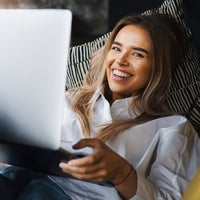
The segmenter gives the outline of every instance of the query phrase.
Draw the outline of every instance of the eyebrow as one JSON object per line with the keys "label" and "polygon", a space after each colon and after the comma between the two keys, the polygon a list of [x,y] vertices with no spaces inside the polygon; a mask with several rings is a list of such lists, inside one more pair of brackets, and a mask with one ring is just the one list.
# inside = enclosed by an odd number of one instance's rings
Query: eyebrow
{"label": "eyebrow", "polygon": [[[147,54],[149,54],[149,52],[147,50],[140,47],[132,47],[133,50],[135,50],[143,52]],[[122,44],[118,42],[115,41],[114,40],[112,44],[116,44],[117,45],[122,46]]]}

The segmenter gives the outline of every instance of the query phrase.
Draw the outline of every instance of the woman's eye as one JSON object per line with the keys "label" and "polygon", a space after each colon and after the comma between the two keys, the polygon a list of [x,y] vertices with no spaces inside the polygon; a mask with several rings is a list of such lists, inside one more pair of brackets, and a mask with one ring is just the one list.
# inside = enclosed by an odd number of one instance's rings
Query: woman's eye
{"label": "woman's eye", "polygon": [[143,58],[144,56],[140,53],[136,52],[132,54],[134,57],[138,57]]}
{"label": "woman's eye", "polygon": [[120,51],[121,50],[117,47],[112,47],[112,50],[116,51]]}

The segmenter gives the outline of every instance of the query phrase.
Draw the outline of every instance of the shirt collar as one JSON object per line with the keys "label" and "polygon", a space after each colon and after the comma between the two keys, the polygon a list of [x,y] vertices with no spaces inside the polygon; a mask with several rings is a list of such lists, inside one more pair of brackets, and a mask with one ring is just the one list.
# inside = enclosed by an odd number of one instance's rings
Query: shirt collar
{"label": "shirt collar", "polygon": [[[133,111],[133,109],[130,109],[130,106],[133,101],[135,97],[126,97],[128,98],[120,99],[119,99],[113,102],[113,104],[111,106],[111,110],[115,110],[116,109],[121,112],[126,113],[127,113],[129,117],[127,118],[134,118],[140,115],[143,111],[144,110],[142,110],[137,107],[135,107]],[[107,100],[104,95],[103,88],[99,88],[95,93],[93,97],[93,106],[96,103],[99,98],[101,98],[106,101],[107,101]]]}

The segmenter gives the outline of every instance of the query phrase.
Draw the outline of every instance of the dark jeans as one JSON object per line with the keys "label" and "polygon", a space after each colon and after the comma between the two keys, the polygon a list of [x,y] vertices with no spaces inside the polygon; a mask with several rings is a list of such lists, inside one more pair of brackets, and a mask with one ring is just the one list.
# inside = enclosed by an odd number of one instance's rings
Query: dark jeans
{"label": "dark jeans", "polygon": [[14,167],[9,167],[0,171],[0,192],[1,190],[0,199],[3,200],[15,200],[13,199],[22,200],[72,200],[61,188],[48,178],[45,174],[32,171],[27,169]]}

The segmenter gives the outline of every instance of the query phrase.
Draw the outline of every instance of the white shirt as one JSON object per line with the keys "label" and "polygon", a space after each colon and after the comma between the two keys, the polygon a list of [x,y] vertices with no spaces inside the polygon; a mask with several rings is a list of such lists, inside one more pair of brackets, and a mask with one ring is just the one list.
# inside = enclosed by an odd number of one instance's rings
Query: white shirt
{"label": "white shirt", "polygon": [[[138,181],[137,194],[130,200],[143,200],[180,199],[183,192],[196,171],[200,163],[200,141],[196,132],[190,123],[184,117],[176,115],[157,119],[151,121],[140,125],[135,126],[126,130],[112,141],[107,142],[107,145],[131,163],[137,172]],[[111,106],[102,94],[97,90],[94,100],[94,115],[91,123],[92,127],[92,137],[95,137],[99,125],[110,122],[114,119],[129,119],[135,117],[135,113],[127,109],[132,100],[132,97],[115,101]],[[52,177],[54,181],[64,189],[73,199],[82,200],[86,199],[103,200],[115,200],[120,199],[114,187],[107,187],[74,179],[58,177]],[[66,101],[64,115],[63,131],[61,145],[62,147],[72,151],[71,146],[82,138],[82,132],[77,118],[68,101],[69,95],[66,93]],[[89,148],[80,151],[82,151],[88,155],[93,151]]]}

